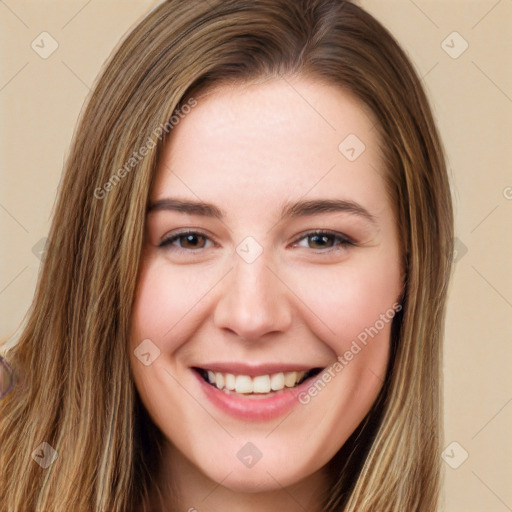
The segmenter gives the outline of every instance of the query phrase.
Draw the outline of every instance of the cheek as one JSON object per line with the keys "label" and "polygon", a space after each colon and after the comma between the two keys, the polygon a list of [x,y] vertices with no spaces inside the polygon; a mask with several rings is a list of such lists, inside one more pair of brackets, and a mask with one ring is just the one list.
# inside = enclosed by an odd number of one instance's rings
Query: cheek
{"label": "cheek", "polygon": [[[391,322],[396,313],[395,308],[400,288],[399,269],[398,264],[391,259],[381,260],[367,258],[369,260],[346,266],[317,268],[311,277],[305,280],[303,272],[300,278],[296,274],[295,279],[300,296],[306,306],[304,313],[312,318],[311,325],[318,325],[317,336],[339,355],[350,349],[352,341],[358,340],[363,343],[369,339],[378,339],[381,345],[388,346]],[[313,322],[313,314],[322,322]],[[386,351],[378,350],[381,355]]]}
{"label": "cheek", "polygon": [[[187,272],[185,268],[176,267],[172,268],[167,261],[148,257],[144,262],[140,273],[131,316],[130,360],[135,384],[144,404],[155,424],[164,430],[169,438],[181,438],[185,435],[182,425],[190,424],[194,421],[187,400],[183,401],[176,379],[179,374],[179,363],[175,353],[193,336],[199,320],[201,299],[212,286],[212,277],[205,278],[205,274],[200,272]],[[134,352],[143,340],[148,339],[156,345],[160,351],[157,357],[147,367],[139,361]],[[175,422],[176,417],[182,418],[182,422]]]}
{"label": "cheek", "polygon": [[210,272],[190,272],[183,268],[177,267],[173,268],[169,263],[149,260],[144,266],[139,278],[138,285],[132,312],[132,343],[136,344],[146,338],[153,340],[160,348],[162,352],[169,354],[179,347],[192,333],[194,316],[199,312],[201,300],[216,281]]}

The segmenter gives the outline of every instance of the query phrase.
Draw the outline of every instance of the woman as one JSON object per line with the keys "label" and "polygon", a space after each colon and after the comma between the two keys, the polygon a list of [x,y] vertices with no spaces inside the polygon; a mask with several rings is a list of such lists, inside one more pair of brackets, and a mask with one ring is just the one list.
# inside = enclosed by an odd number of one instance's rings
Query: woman
{"label": "woman", "polygon": [[1,510],[79,510],[126,511],[209,510],[414,511],[436,511],[439,488],[441,425],[440,359],[446,297],[451,268],[453,220],[449,185],[440,141],[426,98],[411,64],[388,32],[361,8],[344,0],[232,0],[211,2],[170,0],[156,7],[123,41],[100,76],[79,122],[59,194],[47,254],[28,322],[17,345],[5,355],[17,376],[16,386],[1,400],[0,443],[2,447]]}

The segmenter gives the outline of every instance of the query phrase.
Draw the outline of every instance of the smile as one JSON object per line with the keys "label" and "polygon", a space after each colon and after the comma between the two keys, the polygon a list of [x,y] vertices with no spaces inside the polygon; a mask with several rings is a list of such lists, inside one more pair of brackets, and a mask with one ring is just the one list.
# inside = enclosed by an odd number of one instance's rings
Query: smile
{"label": "smile", "polygon": [[205,381],[223,391],[231,391],[236,393],[245,395],[250,394],[268,394],[274,391],[280,391],[286,388],[293,388],[299,385],[307,379],[316,375],[322,370],[319,368],[314,368],[307,371],[290,371],[259,375],[252,377],[248,375],[236,375],[232,373],[216,372],[209,370],[197,369]]}
{"label": "smile", "polygon": [[304,407],[298,399],[300,393],[306,391],[309,386],[314,384],[314,378],[325,368],[287,365],[266,365],[255,367],[248,366],[244,364],[214,364],[191,368],[205,399],[221,412],[242,421],[267,421],[283,416],[296,407]]}

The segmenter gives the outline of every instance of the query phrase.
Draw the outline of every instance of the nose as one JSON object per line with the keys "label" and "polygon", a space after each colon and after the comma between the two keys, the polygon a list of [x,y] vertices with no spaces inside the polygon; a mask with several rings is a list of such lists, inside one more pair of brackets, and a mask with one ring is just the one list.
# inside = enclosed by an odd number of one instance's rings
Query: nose
{"label": "nose", "polygon": [[292,318],[291,303],[288,299],[287,288],[276,271],[270,269],[266,258],[262,255],[252,263],[247,263],[235,253],[235,264],[233,269],[223,281],[223,286],[220,299],[217,303],[214,314],[214,324],[218,328],[230,331],[246,341],[256,341],[271,333],[284,332],[291,326]]}

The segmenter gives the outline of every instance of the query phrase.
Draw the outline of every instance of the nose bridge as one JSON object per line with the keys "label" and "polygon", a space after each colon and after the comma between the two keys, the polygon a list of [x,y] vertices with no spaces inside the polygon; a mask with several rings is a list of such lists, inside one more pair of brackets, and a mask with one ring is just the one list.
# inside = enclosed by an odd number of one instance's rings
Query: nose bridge
{"label": "nose bridge", "polygon": [[[239,253],[240,246],[234,256],[234,267],[227,281],[225,282],[221,297],[216,307],[215,316],[215,322],[218,328],[227,328],[247,340],[260,338],[267,333],[286,330],[291,322],[291,316],[290,305],[286,295],[286,288],[270,268],[272,264],[267,253],[261,253],[254,258],[254,252],[251,258],[245,257],[244,252]],[[244,245],[240,244],[243,250]]]}

